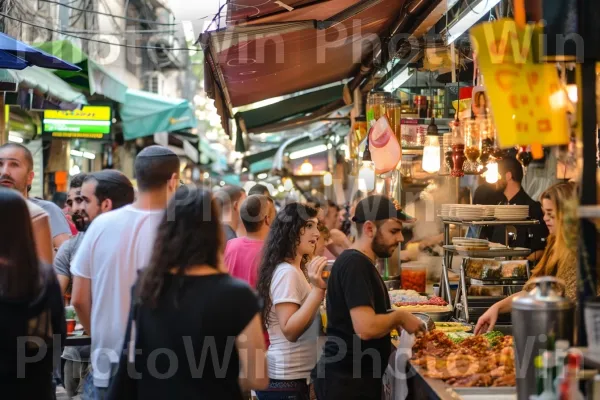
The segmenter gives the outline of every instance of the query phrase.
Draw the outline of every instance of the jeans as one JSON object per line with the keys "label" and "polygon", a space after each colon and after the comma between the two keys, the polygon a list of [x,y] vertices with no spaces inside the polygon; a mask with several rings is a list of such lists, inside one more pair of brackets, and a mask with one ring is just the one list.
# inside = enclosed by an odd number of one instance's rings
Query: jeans
{"label": "jeans", "polygon": [[310,393],[308,384],[306,379],[294,380],[279,380],[271,379],[267,390],[263,391],[257,391],[256,394],[259,400],[310,400]]}
{"label": "jeans", "polygon": [[93,379],[93,374],[91,369],[84,380],[83,387],[83,392],[81,396],[82,400],[106,400],[108,392],[108,387],[104,388],[102,387],[98,387],[94,386]]}

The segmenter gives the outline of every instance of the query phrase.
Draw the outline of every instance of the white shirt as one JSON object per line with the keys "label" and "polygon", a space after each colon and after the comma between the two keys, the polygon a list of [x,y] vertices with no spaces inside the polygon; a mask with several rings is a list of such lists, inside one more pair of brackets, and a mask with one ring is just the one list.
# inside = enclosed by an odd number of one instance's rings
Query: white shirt
{"label": "white shirt", "polygon": [[271,283],[270,294],[273,305],[269,314],[269,325],[268,329],[270,344],[267,355],[268,365],[268,374],[270,379],[286,380],[307,379],[317,362],[317,343],[320,318],[314,318],[311,325],[298,339],[294,344],[285,338],[275,312],[275,305],[283,303],[292,303],[302,305],[311,291],[311,287],[303,273],[297,268],[287,263],[281,263],[275,269]]}
{"label": "white shirt", "polygon": [[89,227],[75,255],[71,269],[71,275],[90,279],[92,295],[91,326],[91,336],[92,340],[91,359],[94,372],[94,385],[98,387],[108,387],[111,363],[118,363],[123,344],[130,307],[131,289],[137,278],[137,271],[147,266],[152,255],[157,229],[163,215],[163,210],[149,211],[141,210],[129,205],[98,216]]}

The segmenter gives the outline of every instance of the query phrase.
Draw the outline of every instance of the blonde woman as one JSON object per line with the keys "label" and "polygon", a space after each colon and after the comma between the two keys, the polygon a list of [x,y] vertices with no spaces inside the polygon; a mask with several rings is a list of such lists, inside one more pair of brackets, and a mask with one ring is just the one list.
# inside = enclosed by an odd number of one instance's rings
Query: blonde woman
{"label": "blonde woman", "polygon": [[566,235],[564,227],[565,209],[566,204],[573,199],[576,194],[575,185],[571,183],[558,183],[547,189],[541,196],[542,207],[544,214],[544,221],[550,233],[545,250],[537,266],[532,272],[530,281],[524,286],[523,291],[508,297],[494,304],[479,319],[475,329],[475,334],[484,333],[493,329],[499,314],[511,312],[513,298],[523,294],[523,292],[531,290],[533,286],[531,279],[544,276],[554,276],[564,281],[566,286],[565,295],[572,300],[576,300],[577,292],[577,255],[574,247],[567,245]]}

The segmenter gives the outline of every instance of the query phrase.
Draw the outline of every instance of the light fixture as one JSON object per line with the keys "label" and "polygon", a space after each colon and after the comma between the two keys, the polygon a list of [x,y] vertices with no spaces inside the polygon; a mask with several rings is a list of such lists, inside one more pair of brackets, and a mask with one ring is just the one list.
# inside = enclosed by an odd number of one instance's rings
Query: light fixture
{"label": "light fixture", "polygon": [[460,16],[456,22],[452,23],[447,32],[447,46],[452,43],[469,29],[501,1],[499,0],[480,0],[477,5],[471,5],[465,9],[469,11]]}
{"label": "light fixture", "polygon": [[90,159],[92,160],[96,158],[96,155],[93,153],[84,151],[82,155],[83,155],[84,158]]}
{"label": "light fixture", "polygon": [[330,172],[326,172],[323,176],[323,180],[324,186],[331,186],[333,183],[333,178],[331,173]]}
{"label": "light fixture", "polygon": [[205,179],[205,180],[210,178],[210,176],[209,172],[204,172],[203,175],[203,179]]}
{"label": "light fixture", "polygon": [[248,171],[248,168],[247,167],[243,167],[242,169],[242,173],[244,173]]}
{"label": "light fixture", "polygon": [[8,136],[8,140],[11,142],[19,143],[23,143],[24,140],[21,137],[10,134]]}
{"label": "light fixture", "polygon": [[496,161],[494,160],[492,161],[491,161],[486,165],[487,169],[485,178],[487,183],[494,184],[498,181],[499,177],[498,169],[498,165]]}
{"label": "light fixture", "polygon": [[568,84],[566,87],[566,92],[567,90],[568,97],[573,104],[576,104],[578,101],[578,89],[576,84]]}
{"label": "light fixture", "polygon": [[365,192],[371,192],[375,187],[375,183],[376,179],[374,162],[372,161],[371,154],[369,148],[368,141],[367,139],[365,150],[363,154],[362,161],[362,165],[359,171],[358,178],[358,182],[359,190]]}
{"label": "light fixture", "polygon": [[309,175],[312,174],[313,170],[313,166],[308,159],[304,159],[306,160],[301,164],[300,169],[301,174],[305,175]]}
{"label": "light fixture", "polygon": [[220,186],[225,186],[225,182],[224,181],[220,181]]}
{"label": "light fixture", "polygon": [[327,150],[327,146],[325,144],[321,144],[313,147],[296,151],[292,152],[289,156],[290,160],[294,160],[302,158],[305,158],[318,153],[324,152]]}
{"label": "light fixture", "polygon": [[422,168],[425,171],[432,174],[440,171],[441,163],[441,154],[438,131],[437,127],[433,119],[428,127],[427,132],[423,154]]}
{"label": "light fixture", "polygon": [[83,152],[78,150],[73,149],[71,150],[70,151],[70,155],[78,157],[83,157]]}
{"label": "light fixture", "polygon": [[263,180],[267,178],[268,176],[268,174],[266,173],[261,173],[257,175],[257,179],[259,180]]}
{"label": "light fixture", "polygon": [[283,185],[279,185],[278,187],[278,191],[280,192],[284,192],[285,190],[284,186]]}
{"label": "light fixture", "polygon": [[328,150],[332,149],[333,145],[330,143],[327,144],[327,148]]}
{"label": "light fixture", "polygon": [[403,85],[407,81],[411,78],[412,74],[407,67],[392,78],[382,89],[387,92],[391,92],[395,89]]}

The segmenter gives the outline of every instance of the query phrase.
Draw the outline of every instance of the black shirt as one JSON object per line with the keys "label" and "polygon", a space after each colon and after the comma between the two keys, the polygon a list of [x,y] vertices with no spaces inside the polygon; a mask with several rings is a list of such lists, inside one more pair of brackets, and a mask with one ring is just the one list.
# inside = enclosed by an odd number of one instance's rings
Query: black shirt
{"label": "black shirt", "polygon": [[[200,399],[239,400],[244,399],[239,384],[240,361],[234,340],[245,328],[260,310],[258,298],[247,284],[226,274],[200,276],[166,276],[164,293],[159,300],[158,307],[154,309],[141,305],[138,312],[138,342],[135,347],[143,352],[135,358],[136,370],[142,374],[142,379],[137,382],[138,399]],[[167,379],[161,377],[155,373],[166,374]],[[171,353],[171,362],[165,353]],[[167,372],[172,372],[169,378]]]}
{"label": "black shirt", "polygon": [[[53,371],[53,354],[60,354],[60,350],[52,348],[54,344],[65,343],[66,333],[66,326],[62,294],[52,266],[42,265],[40,271],[43,277],[43,283],[40,290],[34,298],[26,299],[19,299],[0,297],[0,371],[0,397],[7,399],[24,399],[49,400],[55,398],[55,391],[52,383]],[[60,341],[53,341],[53,335],[59,335]],[[20,339],[32,337],[24,343]],[[23,358],[23,350],[25,357],[30,357],[28,361]],[[23,370],[19,371],[21,365]]]}
{"label": "black shirt", "polygon": [[[510,247],[522,247],[531,249],[533,252],[545,249],[547,239],[549,232],[543,220],[543,212],[540,203],[533,200],[521,187],[520,191],[509,201],[503,193],[499,193],[500,204],[521,205],[525,205],[529,206],[529,215],[530,219],[539,220],[539,225],[531,226],[516,226],[517,236],[516,240],[509,241]],[[505,232],[506,228],[503,226],[498,226],[494,228],[491,238],[492,242],[505,244]]]}
{"label": "black shirt", "polygon": [[[380,379],[385,371],[391,352],[391,338],[387,335],[382,338],[364,341],[360,339],[354,331],[350,312],[351,309],[362,306],[372,307],[376,314],[386,314],[387,310],[391,308],[389,296],[382,278],[369,258],[359,251],[351,249],[343,252],[335,261],[329,279],[327,293],[327,332],[328,338],[316,372],[320,369],[326,379],[338,377],[371,378],[369,382],[373,383],[373,378]],[[336,359],[340,361],[331,362]]]}

